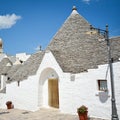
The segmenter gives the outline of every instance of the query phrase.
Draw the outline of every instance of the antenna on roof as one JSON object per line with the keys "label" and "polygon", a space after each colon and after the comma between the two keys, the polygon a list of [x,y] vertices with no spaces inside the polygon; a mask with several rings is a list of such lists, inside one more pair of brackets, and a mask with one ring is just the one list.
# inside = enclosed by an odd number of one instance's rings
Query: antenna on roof
{"label": "antenna on roof", "polygon": [[37,51],[41,51],[42,50],[42,46],[40,44],[36,49]]}
{"label": "antenna on roof", "polygon": [[40,44],[39,49],[40,52],[42,50],[42,46]]}

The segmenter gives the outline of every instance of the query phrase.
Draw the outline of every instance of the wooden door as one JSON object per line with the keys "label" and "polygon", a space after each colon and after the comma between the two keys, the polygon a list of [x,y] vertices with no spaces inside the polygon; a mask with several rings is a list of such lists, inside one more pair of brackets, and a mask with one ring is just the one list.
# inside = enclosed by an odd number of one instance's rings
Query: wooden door
{"label": "wooden door", "polygon": [[49,106],[57,108],[59,108],[59,93],[58,84],[58,80],[56,79],[49,79],[48,82],[48,100]]}

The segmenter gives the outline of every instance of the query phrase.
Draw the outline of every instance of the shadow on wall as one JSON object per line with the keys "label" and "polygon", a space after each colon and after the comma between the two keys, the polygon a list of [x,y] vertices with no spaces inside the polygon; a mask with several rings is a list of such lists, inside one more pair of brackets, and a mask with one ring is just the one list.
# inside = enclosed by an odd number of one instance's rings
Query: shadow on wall
{"label": "shadow on wall", "polygon": [[104,92],[99,92],[99,100],[103,103],[105,103],[108,99],[109,98],[108,91],[107,92],[103,91]]}

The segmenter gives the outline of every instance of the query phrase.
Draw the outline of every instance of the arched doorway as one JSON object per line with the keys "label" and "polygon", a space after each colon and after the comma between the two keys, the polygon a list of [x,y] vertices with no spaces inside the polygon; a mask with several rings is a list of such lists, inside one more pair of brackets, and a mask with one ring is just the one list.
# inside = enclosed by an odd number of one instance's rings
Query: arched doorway
{"label": "arched doorway", "polygon": [[41,73],[40,77],[40,81],[39,84],[40,82],[39,88],[40,86],[39,91],[39,97],[40,95],[39,100],[39,105],[46,107],[50,107],[59,108],[59,78],[57,73],[54,69],[50,68],[48,68],[44,69]]}

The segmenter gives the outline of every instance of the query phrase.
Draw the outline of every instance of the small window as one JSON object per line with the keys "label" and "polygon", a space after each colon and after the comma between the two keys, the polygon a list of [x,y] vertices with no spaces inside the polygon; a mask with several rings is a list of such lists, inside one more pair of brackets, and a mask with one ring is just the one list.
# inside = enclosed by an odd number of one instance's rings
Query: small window
{"label": "small window", "polygon": [[17,81],[18,85],[19,88],[20,85],[20,81]]}
{"label": "small window", "polygon": [[107,91],[107,80],[98,80],[98,90],[101,91]]}

